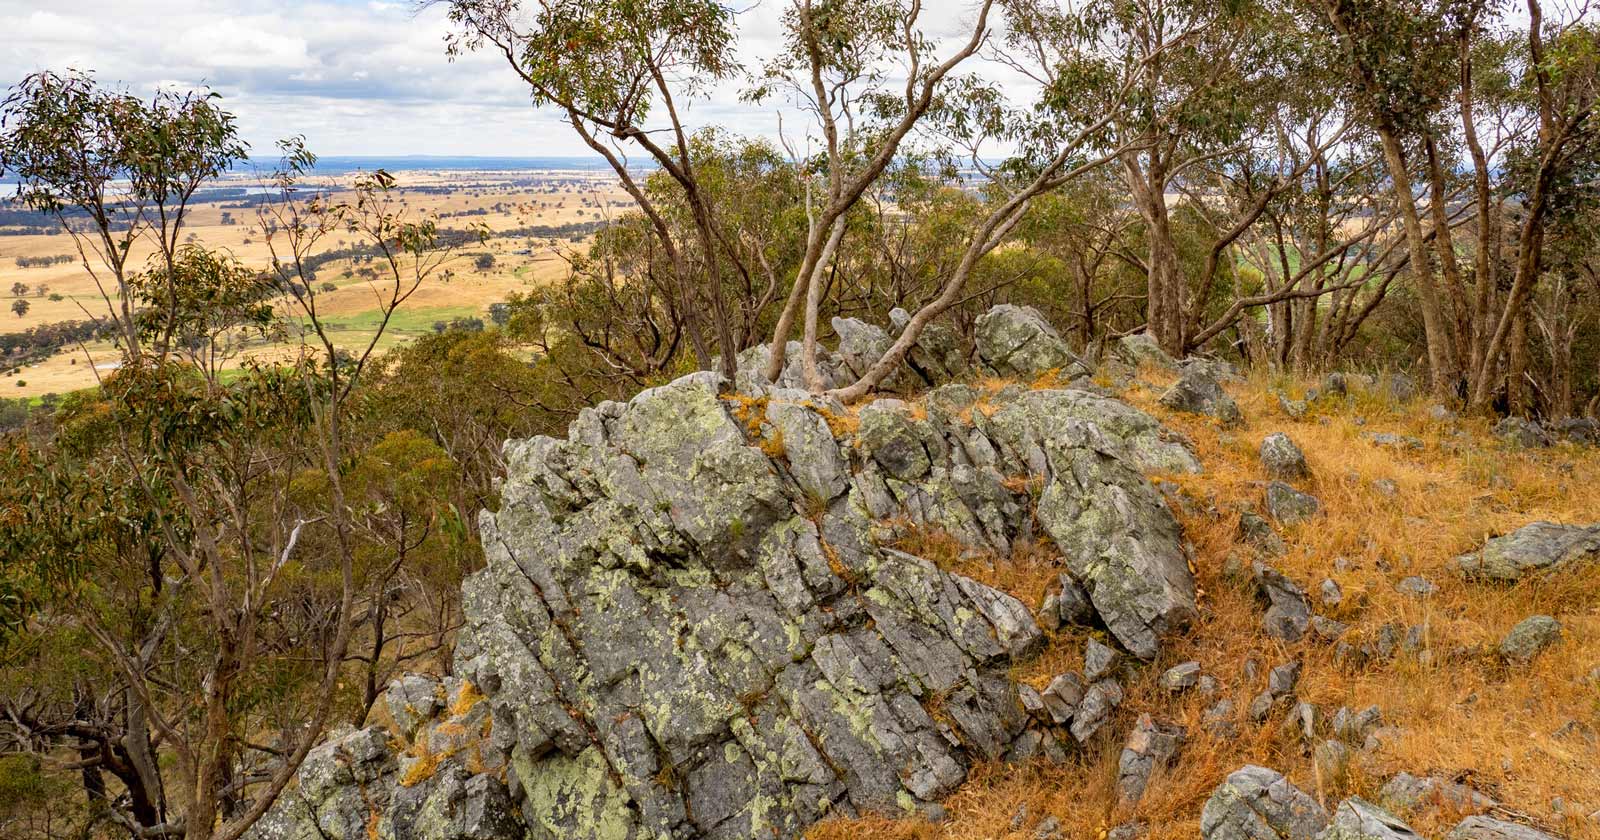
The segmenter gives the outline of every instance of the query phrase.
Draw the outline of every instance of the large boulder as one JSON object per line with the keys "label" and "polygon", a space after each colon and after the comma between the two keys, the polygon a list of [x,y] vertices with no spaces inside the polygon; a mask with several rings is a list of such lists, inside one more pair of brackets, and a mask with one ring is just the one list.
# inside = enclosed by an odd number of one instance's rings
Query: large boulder
{"label": "large boulder", "polygon": [[1553,572],[1573,565],[1600,560],[1600,524],[1586,526],[1564,525],[1539,520],[1508,534],[1490,539],[1477,551],[1459,556],[1454,560],[1457,571],[1469,578],[1504,583],[1513,583],[1526,577]]}
{"label": "large boulder", "polygon": [[1203,807],[1200,826],[1201,837],[1207,840],[1313,840],[1328,824],[1328,814],[1312,797],[1289,782],[1282,774],[1265,767],[1248,765],[1230,774],[1214,792]]}
{"label": "large boulder", "polygon": [[1072,351],[1040,312],[1030,307],[1002,304],[992,308],[976,320],[976,351],[981,362],[997,375],[1030,378],[1049,372],[1056,372],[1064,381],[1091,373],[1090,367]]}
{"label": "large boulder", "polygon": [[[1154,656],[1162,638],[1195,616],[1194,590],[1176,521],[1141,469],[1199,465],[1142,412],[1080,391],[1016,391],[987,397],[991,411],[962,410],[973,389],[950,385],[920,407],[883,399],[846,416],[845,408],[770,386],[759,397],[726,395],[720,377],[704,373],[582,412],[565,438],[508,442],[501,508],[481,519],[488,566],[467,581],[456,670],[483,687],[509,754],[509,790],[531,838],[795,837],[824,814],[930,810],[980,760],[1061,753],[1061,728],[1030,721],[1029,708],[1063,700],[1018,691],[1010,665],[1043,642],[1029,609],[1011,596],[884,545],[904,522],[937,527],[976,548],[1001,550],[1028,527],[1031,491],[1066,566],[1117,643],[1139,656]],[[1090,713],[1072,715],[1072,733],[1087,736],[1121,699],[1121,688],[1104,679],[1082,694]],[[1033,475],[1033,491],[1006,479]]]}

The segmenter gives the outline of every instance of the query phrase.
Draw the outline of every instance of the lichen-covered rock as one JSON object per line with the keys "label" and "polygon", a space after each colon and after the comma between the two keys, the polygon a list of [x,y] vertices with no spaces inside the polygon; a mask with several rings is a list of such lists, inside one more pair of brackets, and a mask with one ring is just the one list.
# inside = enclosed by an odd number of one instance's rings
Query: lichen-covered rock
{"label": "lichen-covered rock", "polygon": [[1033,377],[1049,372],[1056,372],[1061,379],[1068,380],[1093,373],[1090,367],[1074,354],[1047,320],[1036,310],[1030,307],[1004,304],[994,307],[975,321],[976,350],[978,357],[988,369],[1001,376]]}
{"label": "lichen-covered rock", "polygon": [[1222,388],[1217,379],[1198,366],[1186,368],[1178,382],[1171,386],[1160,398],[1161,404],[1175,410],[1215,417],[1225,428],[1241,425],[1243,417],[1237,405]]}
{"label": "lichen-covered rock", "polygon": [[1317,802],[1274,770],[1254,765],[1248,765],[1231,774],[1213,793],[1203,808],[1200,822],[1201,836],[1207,840],[1313,840],[1328,824],[1328,815]]}
{"label": "lichen-covered rock", "polygon": [[1309,477],[1310,471],[1302,450],[1287,435],[1280,432],[1267,435],[1263,440],[1260,447],[1260,458],[1269,476],[1274,479],[1297,480]]}
{"label": "lichen-covered rock", "polygon": [[[949,327],[935,321],[926,325],[906,356],[905,363],[909,373],[903,375],[930,386],[940,385],[964,375],[969,369],[959,338]],[[895,308],[888,313],[896,339],[904,331],[913,316],[903,309]]]}
{"label": "lichen-covered rock", "polygon": [[1276,520],[1285,524],[1295,524],[1306,520],[1316,515],[1320,510],[1320,502],[1312,495],[1299,491],[1282,481],[1274,480],[1269,483],[1265,491],[1264,505],[1269,514]]}
{"label": "lichen-covered rock", "polygon": [[[1380,790],[1378,800],[1397,812],[1409,812],[1430,808],[1444,807],[1457,812],[1471,810],[1484,810],[1497,805],[1495,800],[1464,785],[1435,777],[1419,777],[1402,771],[1393,777]],[[1367,731],[1350,740],[1358,744],[1382,722],[1380,717]]]}
{"label": "lichen-covered rock", "polygon": [[1147,333],[1138,333],[1119,337],[1116,346],[1116,353],[1126,362],[1135,366],[1145,364],[1162,370],[1177,371],[1178,363]]}
{"label": "lichen-covered rock", "polygon": [[411,674],[390,685],[386,699],[414,716],[428,708],[427,715],[410,720],[398,736],[378,726],[337,734],[311,751],[289,786],[245,836],[250,840],[523,840],[526,831],[502,776],[505,766],[493,734],[490,707],[471,684],[449,678],[443,682]]}
{"label": "lichen-covered rock", "polygon": [[1505,661],[1515,664],[1527,664],[1544,649],[1558,643],[1561,638],[1562,626],[1551,616],[1536,615],[1525,619],[1513,627],[1502,640],[1499,646],[1499,653]]}
{"label": "lichen-covered rock", "polygon": [[1038,519],[1064,555],[1068,567],[1085,588],[1096,610],[1114,637],[1134,655],[1146,659],[1155,657],[1161,637],[1188,625],[1196,618],[1195,588],[1177,522],[1157,492],[1131,465],[1117,456],[1118,448],[1098,426],[1080,421],[1065,420],[1044,446],[1054,479],[1041,493],[1037,508]]}
{"label": "lichen-covered rock", "polygon": [[[1196,616],[1195,588],[1176,519],[1144,472],[1200,470],[1190,449],[1147,414],[1086,391],[943,385],[917,404],[884,398],[853,410],[800,389],[796,344],[776,384],[759,376],[765,348],[746,350],[734,383],[708,371],[580,412],[565,436],[507,442],[500,508],[479,519],[487,566],[462,584],[463,625],[451,678],[402,678],[388,693],[396,731],[363,730],[321,747],[251,840],[505,840],[795,837],[826,815],[935,813],[976,761],[1067,758],[1067,744],[1103,734],[1123,700],[1110,645],[1090,650],[1091,681],[1064,674],[1041,693],[1014,683],[1011,666],[1044,641],[1032,612],[1015,598],[901,550],[910,528],[932,527],[974,551],[1004,553],[1040,525],[1062,555],[1054,618],[1106,627],[1113,644],[1145,659]],[[841,353],[818,355],[834,385],[855,375],[888,335],[840,320]],[[930,330],[913,351],[910,376],[936,382],[966,365],[953,333]],[[1049,342],[1030,340],[1012,363],[1041,358]]]}
{"label": "lichen-covered rock", "polygon": [[1564,525],[1540,521],[1525,526],[1511,533],[1491,539],[1478,551],[1462,555],[1455,559],[1455,567],[1464,577],[1503,583],[1512,583],[1533,575],[1549,573],[1581,563],[1600,561],[1600,524],[1588,526]]}
{"label": "lichen-covered rock", "polygon": [[[1038,477],[1040,515],[1071,573],[1118,644],[1143,657],[1194,616],[1194,592],[1175,519],[1140,470],[1157,465],[1199,466],[1152,419],[1117,402],[1076,391],[1019,391],[989,396],[992,412],[961,411],[973,389],[954,386],[921,409],[890,399],[868,404],[842,424],[841,409],[768,386],[760,415],[751,397],[726,398],[715,374],[695,374],[621,402],[582,411],[566,438],[509,442],[501,509],[481,520],[488,567],[467,582],[457,670],[483,687],[508,738],[513,796],[531,838],[793,837],[826,813],[929,811],[980,760],[1059,754],[1062,747],[1029,717],[1091,737],[1123,698],[1111,680],[1029,695],[1009,680],[1009,665],[1041,643],[1042,633],[1028,609],[1010,596],[883,545],[878,520],[935,525],[977,548],[1001,549],[1026,526],[1029,490],[1004,481],[1018,473]],[[781,429],[782,451],[760,438]]]}
{"label": "lichen-covered rock", "polygon": [[1420,836],[1397,817],[1358,797],[1350,797],[1342,802],[1335,810],[1330,823],[1325,831],[1318,836],[1318,840],[1422,840]]}

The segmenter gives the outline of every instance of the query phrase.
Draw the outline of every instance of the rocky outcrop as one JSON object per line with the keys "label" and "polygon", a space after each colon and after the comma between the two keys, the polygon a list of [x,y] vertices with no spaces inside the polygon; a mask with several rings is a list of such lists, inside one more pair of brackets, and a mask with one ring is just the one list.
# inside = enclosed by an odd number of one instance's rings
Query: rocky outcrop
{"label": "rocky outcrop", "polygon": [[1458,571],[1465,577],[1501,583],[1512,583],[1531,576],[1553,572],[1581,563],[1600,561],[1600,525],[1583,526],[1563,525],[1542,521],[1532,523],[1508,534],[1490,539],[1478,551],[1458,556],[1454,562]]}
{"label": "rocky outcrop", "polygon": [[[452,688],[414,675],[395,682],[387,696],[393,728],[361,730],[324,746],[257,836],[258,840],[368,837],[372,826],[380,840],[451,840],[795,837],[825,814],[933,812],[978,760],[1061,759],[1108,727],[1123,699],[1116,648],[1146,660],[1196,617],[1195,588],[1177,521],[1144,472],[1197,472],[1192,452],[1147,414],[1088,391],[942,385],[915,404],[887,397],[852,409],[800,390],[797,345],[776,385],[761,378],[762,347],[745,352],[734,383],[707,371],[581,412],[564,437],[507,442],[500,508],[480,519],[487,566],[466,581]],[[1060,584],[1044,621],[1094,623],[1108,634],[1086,652],[1087,679],[1064,674],[1042,694],[1011,680],[1012,667],[1044,642],[1038,618],[1018,599],[904,551],[921,529],[932,529],[976,551],[1006,554],[1018,540],[1048,538],[1059,552]],[[979,335],[979,357],[1020,373],[1070,364],[1041,320],[1001,309]],[[826,382],[848,381],[890,340],[887,332],[840,321],[841,349],[818,356]],[[954,337],[924,334],[907,376],[947,379],[963,365]],[[1158,743],[1130,761],[1130,780],[1166,759]]]}

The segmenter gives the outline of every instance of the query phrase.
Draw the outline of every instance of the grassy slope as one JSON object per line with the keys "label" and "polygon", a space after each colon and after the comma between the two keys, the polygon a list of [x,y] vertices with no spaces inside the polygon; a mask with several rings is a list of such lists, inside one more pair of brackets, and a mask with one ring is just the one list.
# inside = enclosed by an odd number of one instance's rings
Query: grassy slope
{"label": "grassy slope", "polygon": [[[1600,689],[1581,682],[1600,662],[1600,567],[1506,589],[1463,582],[1448,569],[1451,559],[1485,539],[1539,519],[1573,523],[1600,521],[1600,452],[1563,447],[1535,452],[1508,450],[1492,438],[1484,421],[1431,422],[1422,403],[1397,407],[1355,391],[1348,406],[1293,422],[1279,412],[1272,386],[1299,392],[1303,383],[1256,381],[1230,387],[1248,421],[1243,429],[1222,432],[1205,418],[1174,414],[1156,404],[1161,384],[1131,386],[1125,397],[1191,438],[1207,470],[1201,476],[1163,476],[1200,503],[1178,513],[1194,548],[1203,618],[1136,678],[1116,725],[1066,766],[981,766],[947,803],[949,821],[862,819],[825,822],[810,832],[812,840],[888,840],[892,838],[1032,838],[1034,822],[1048,814],[1060,818],[1065,838],[1095,838],[1130,818],[1148,823],[1150,839],[1197,837],[1200,807],[1223,776],[1247,762],[1275,767],[1331,807],[1348,794],[1372,796],[1395,771],[1465,777],[1502,802],[1576,838],[1600,836],[1582,816],[1600,807],[1600,749],[1578,737],[1554,735],[1570,719],[1600,726]],[[1274,564],[1306,587],[1316,605],[1318,583],[1330,576],[1344,588],[1343,604],[1328,614],[1352,625],[1352,639],[1372,634],[1387,622],[1425,626],[1431,665],[1408,653],[1356,669],[1335,665],[1332,647],[1313,638],[1288,646],[1259,632],[1261,612],[1248,585],[1227,579],[1223,569],[1230,553],[1242,551],[1234,537],[1240,505],[1259,506],[1265,473],[1256,454],[1260,440],[1272,431],[1285,431],[1302,446],[1315,475],[1301,487],[1322,499],[1324,515],[1283,532],[1291,550]],[[1282,716],[1258,727],[1243,718],[1252,697],[1264,687],[1267,669],[1298,656],[1306,663],[1298,694],[1330,714],[1339,707],[1377,704],[1402,733],[1371,753],[1357,753],[1348,778],[1318,779],[1306,744],[1281,730]],[[1131,813],[1113,807],[1120,741],[1141,711],[1182,723],[1190,736],[1178,763],[1153,781],[1146,797]],[[1050,548],[1026,545],[1012,557],[972,559],[935,534],[909,548],[1036,603],[1056,569]],[[1192,693],[1174,699],[1155,686],[1161,670],[1191,658],[1217,677],[1239,711],[1240,738],[1220,741],[1206,734],[1200,715],[1211,702]],[[1507,670],[1492,653],[1502,635],[1519,620],[1533,613],[1554,614],[1565,626],[1565,642],[1526,669]],[[1018,666],[1018,677],[1041,688],[1057,672],[1080,669],[1085,630],[1069,627],[1033,661]],[[1377,448],[1361,436],[1377,430],[1415,435],[1428,443],[1424,452],[1406,453]],[[1460,815],[1437,810],[1413,815],[1409,822],[1425,836],[1441,837]],[[1414,573],[1428,577],[1440,590],[1426,601],[1395,592],[1394,583]],[[1371,486],[1379,478],[1393,479],[1401,490],[1393,500]],[[1259,680],[1242,679],[1247,658],[1261,662]],[[1019,831],[1011,828],[1012,817],[1023,804],[1030,814]],[[1566,817],[1551,809],[1557,796],[1569,804]],[[1347,571],[1334,571],[1339,557],[1348,560]]]}

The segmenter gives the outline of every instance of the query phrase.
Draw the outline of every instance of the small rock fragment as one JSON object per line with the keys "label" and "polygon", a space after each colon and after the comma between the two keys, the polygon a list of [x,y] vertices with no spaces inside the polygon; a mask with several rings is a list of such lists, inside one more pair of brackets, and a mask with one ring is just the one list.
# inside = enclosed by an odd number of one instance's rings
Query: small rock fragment
{"label": "small rock fragment", "polygon": [[1198,661],[1187,661],[1174,666],[1163,673],[1160,679],[1160,685],[1169,692],[1180,692],[1195,686],[1200,676],[1201,666]]}

